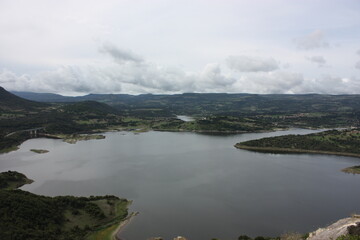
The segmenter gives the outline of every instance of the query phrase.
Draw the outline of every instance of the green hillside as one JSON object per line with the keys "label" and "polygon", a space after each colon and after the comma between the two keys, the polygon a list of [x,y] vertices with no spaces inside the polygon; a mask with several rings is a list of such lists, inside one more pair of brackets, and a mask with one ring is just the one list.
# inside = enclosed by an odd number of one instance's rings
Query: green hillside
{"label": "green hillside", "polygon": [[269,152],[304,152],[317,153],[334,154],[345,155],[360,156],[360,129],[349,129],[347,130],[331,130],[323,132],[304,135],[289,135],[265,138],[254,140],[238,143],[235,145],[237,148]]}
{"label": "green hillside", "polygon": [[129,203],[126,199],[122,199],[115,196],[83,197],[64,196],[50,197],[36,195],[25,191],[14,189],[19,186],[13,183],[30,183],[26,176],[20,173],[11,171],[0,173],[0,180],[3,187],[0,187],[0,239],[23,240],[41,240],[45,239],[62,240],[70,240],[83,239],[97,233],[100,230],[117,224],[128,216],[127,207]]}
{"label": "green hillside", "polygon": [[85,101],[81,102],[65,105],[61,108],[67,113],[74,114],[81,114],[85,113],[92,114],[114,114],[118,112],[117,110],[106,104],[94,101]]}

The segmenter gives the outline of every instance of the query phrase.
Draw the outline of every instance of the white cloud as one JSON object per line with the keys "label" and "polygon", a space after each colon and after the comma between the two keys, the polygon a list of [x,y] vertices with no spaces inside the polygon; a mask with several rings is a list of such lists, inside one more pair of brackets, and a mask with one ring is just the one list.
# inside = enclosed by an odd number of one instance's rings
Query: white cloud
{"label": "white cloud", "polygon": [[[172,1],[152,0],[125,1],[109,0],[103,2],[92,0],[62,1],[36,0],[26,1],[0,0],[0,69],[3,80],[14,89],[33,90],[82,93],[95,92],[121,92],[125,93],[203,91],[246,91],[246,83],[242,83],[243,88],[236,88],[243,79],[255,79],[251,91],[255,92],[278,91],[274,77],[280,70],[302,74],[305,79],[318,79],[325,69],[312,67],[304,58],[303,52],[297,51],[289,40],[298,37],[295,42],[299,49],[317,50],[307,56],[323,56],[334,66],[326,72],[332,75],[344,77],[355,76],[360,72],[353,66],[359,59],[358,29],[360,17],[356,0],[344,5],[342,1],[332,1],[330,5],[327,0],[301,2],[280,0],[259,2],[250,0],[234,1],[219,1],[197,0]],[[256,85],[259,76],[270,81]],[[340,43],[337,47],[325,48],[333,43]],[[115,43],[119,48],[102,42]],[[285,86],[286,91],[292,91],[291,87]],[[290,76],[277,76],[281,78],[290,78]],[[5,74],[2,68],[10,70]],[[327,89],[334,89],[329,84]],[[285,63],[292,68],[286,68]],[[268,87],[274,82],[273,87]]]}
{"label": "white cloud", "polygon": [[358,94],[360,91],[360,79],[354,78],[347,78],[335,76],[327,75],[323,75],[322,77],[309,79],[305,80],[302,85],[295,89],[296,92],[301,93],[310,93],[331,94]]}
{"label": "white cloud", "polygon": [[241,72],[267,72],[275,70],[279,68],[278,64],[274,59],[270,58],[264,58],[245,56],[229,56],[226,61],[227,65],[230,69],[235,70]]}
{"label": "white cloud", "polygon": [[301,74],[286,72],[269,72],[267,73],[263,72],[255,73],[243,76],[234,84],[233,88],[233,92],[258,93],[262,94],[279,93],[293,93],[292,89],[302,84],[304,80],[303,76]]}
{"label": "white cloud", "polygon": [[236,82],[236,78],[228,77],[222,74],[221,69],[219,64],[214,63],[212,64],[207,64],[204,68],[202,72],[197,76],[193,76],[194,78],[196,77],[199,79],[199,83],[200,83],[197,90],[200,90],[202,86],[200,85],[207,85],[211,88],[216,87],[225,87],[231,85],[235,82]]}
{"label": "white cloud", "polygon": [[355,54],[360,55],[360,49],[355,52],[357,53]]}
{"label": "white cloud", "polygon": [[9,71],[5,70],[0,71],[0,85],[8,90],[43,92],[53,92],[71,95],[93,93],[128,93],[132,94],[147,93],[169,94],[187,92],[218,92],[241,93],[239,92],[266,94],[275,93],[317,93],[340,94],[351,94],[360,92],[360,79],[329,76],[307,79],[302,74],[283,71],[263,72],[253,72],[236,77],[222,73],[220,64],[207,64],[202,71],[198,73],[187,73],[175,68],[165,68],[150,64],[116,64],[105,67],[97,68],[96,66],[80,67],[71,66],[61,67],[54,71],[44,72],[31,77],[26,75],[17,75]]}
{"label": "white cloud", "polygon": [[318,67],[322,67],[325,66],[326,62],[325,58],[322,56],[312,56],[310,57],[306,57],[307,60],[314,63],[318,64]]}
{"label": "white cloud", "polygon": [[317,30],[305,36],[295,39],[295,43],[296,43],[298,48],[300,49],[307,50],[319,48],[324,48],[329,46],[329,43],[326,41],[324,33],[320,30]]}
{"label": "white cloud", "polygon": [[[16,74],[6,69],[0,70],[0,86],[4,87],[9,90],[41,92],[50,92],[74,95],[93,93],[128,93],[132,94],[147,93],[163,93],[168,94],[188,92],[224,92],[271,93],[360,93],[359,79],[329,76],[306,78],[303,74],[287,71],[280,71],[277,62],[270,58],[252,58],[244,56],[232,56],[227,58],[226,63],[232,71],[223,71],[224,66],[218,63],[206,64],[201,71],[193,72],[186,72],[177,67],[166,67],[146,61],[142,57],[128,51],[121,50],[112,46],[101,50],[110,57],[113,61],[100,64],[91,64],[84,66],[73,65],[69,66],[61,66],[54,70],[40,72],[32,75]],[[320,64],[327,62],[320,56],[313,56],[307,60]]]}

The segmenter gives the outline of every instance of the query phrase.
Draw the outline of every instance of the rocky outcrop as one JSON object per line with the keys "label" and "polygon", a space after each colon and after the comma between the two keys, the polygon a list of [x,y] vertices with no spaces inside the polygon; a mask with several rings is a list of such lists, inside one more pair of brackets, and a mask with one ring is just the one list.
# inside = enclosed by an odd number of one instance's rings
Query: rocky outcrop
{"label": "rocky outcrop", "polygon": [[313,232],[312,231],[307,239],[308,240],[328,240],[332,239],[335,240],[340,236],[350,234],[357,234],[357,231],[360,231],[360,216],[358,215],[354,215],[353,217],[345,218],[338,221],[325,228],[321,228]]}
{"label": "rocky outcrop", "polygon": [[[188,240],[184,237],[180,236],[173,238],[173,240]],[[163,238],[159,237],[155,237],[148,239],[149,240],[163,240]]]}

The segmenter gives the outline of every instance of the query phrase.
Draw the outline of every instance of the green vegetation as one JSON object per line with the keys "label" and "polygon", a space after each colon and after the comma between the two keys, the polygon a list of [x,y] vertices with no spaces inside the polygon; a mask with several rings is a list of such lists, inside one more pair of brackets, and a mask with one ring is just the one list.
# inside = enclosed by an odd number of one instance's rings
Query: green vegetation
{"label": "green vegetation", "polygon": [[238,143],[234,146],[238,148],[258,151],[271,152],[295,152],[299,153],[304,152],[342,155],[351,156],[360,156],[360,133],[359,129],[350,129],[346,130],[331,130],[323,132],[304,135],[290,135],[265,138],[254,140]]}
{"label": "green vegetation", "polygon": [[5,111],[9,110],[12,111],[16,110],[20,112],[16,112],[13,114],[18,114],[23,110],[31,111],[35,111],[39,108],[43,108],[43,107],[47,106],[47,104],[26,100],[22,98],[18,97],[11,93],[7,92],[4,88],[0,87],[0,101],[1,103],[0,107],[0,111]]}
{"label": "green vegetation", "polygon": [[360,174],[360,166],[352,166],[354,167],[349,167],[342,170],[343,172],[348,173],[356,174]]}
{"label": "green vegetation", "polygon": [[48,150],[38,149],[30,149],[30,151],[40,154],[48,153],[49,151]]}
{"label": "green vegetation", "polygon": [[115,224],[109,227],[99,230],[95,233],[94,233],[90,236],[85,239],[89,240],[112,240],[112,237],[114,230],[115,232],[118,226]]}
{"label": "green vegetation", "polygon": [[284,118],[285,121],[293,122],[295,118],[300,125],[304,123],[316,125],[327,124],[333,125],[330,120],[342,122],[351,119],[359,113],[360,107],[357,103],[360,101],[360,95],[336,95],[304,94],[300,95],[294,94],[268,94],[264,95],[254,94],[240,94],[208,93],[204,94],[194,93],[189,93],[170,95],[157,95],[145,94],[136,96],[123,94],[90,94],[86,96],[76,97],[64,97],[57,95],[55,99],[53,95],[47,97],[43,94],[29,93],[15,93],[18,95],[25,98],[36,101],[49,102],[68,102],[95,101],[105,103],[117,109],[124,116],[135,116],[140,118],[149,117],[171,117],[175,114],[180,115],[188,115],[201,117],[214,115],[219,116],[236,116],[240,117],[249,116],[262,116],[276,119]]}
{"label": "green vegetation", "polygon": [[103,103],[92,101],[81,102],[72,104],[50,104],[38,103],[19,98],[0,87],[0,152],[6,152],[14,149],[24,141],[31,138],[38,137],[44,137],[62,134],[87,133],[100,130],[106,130],[115,126],[127,127],[128,124],[122,122],[122,117],[119,115],[117,110]]}
{"label": "green vegetation", "polygon": [[129,203],[126,199],[121,199],[115,196],[83,197],[64,196],[54,197],[39,196],[25,191],[14,189],[24,184],[32,182],[26,176],[20,173],[8,171],[0,174],[0,182],[1,186],[0,195],[0,239],[7,239],[20,240],[29,239],[34,240],[39,239],[53,239],[68,240],[84,239],[89,236],[98,231],[118,223],[127,217],[127,207]]}
{"label": "green vegetation", "polygon": [[105,139],[105,137],[104,135],[90,134],[71,134],[69,135],[56,135],[56,137],[64,139],[63,140],[63,141],[71,144],[75,144],[77,141],[81,141],[94,140]]}
{"label": "green vegetation", "polygon": [[33,180],[27,178],[24,174],[14,171],[7,171],[9,172],[4,172],[0,173],[0,190],[7,189],[15,189],[20,187],[26,184],[29,184],[33,182]]}
{"label": "green vegetation", "polygon": [[162,119],[151,123],[151,128],[155,130],[164,131],[187,131],[210,132],[254,132],[274,130],[277,126],[269,122],[262,121],[261,119],[251,118],[246,118],[230,116],[210,116],[196,119],[195,121],[185,122],[181,120],[177,119],[168,119],[164,120]]}
{"label": "green vegetation", "polygon": [[14,145],[16,144],[12,145],[9,147],[0,149],[0,154],[3,153],[7,153],[13,151],[15,151],[19,149],[18,145],[17,147],[18,144]]}
{"label": "green vegetation", "polygon": [[[289,135],[266,138],[237,143],[235,146],[236,148],[262,152],[279,153],[304,153],[327,154],[360,157],[360,129],[347,129],[345,130],[331,130],[323,132],[304,135]],[[360,166],[353,166],[342,170],[343,172],[355,174],[360,174]]]}
{"label": "green vegetation", "polygon": [[355,224],[357,225],[352,225],[347,227],[348,233],[347,235],[344,235],[337,238],[336,240],[360,240],[360,223]]}
{"label": "green vegetation", "polygon": [[[360,99],[360,95],[319,95],[315,94],[301,95],[279,95],[273,94],[267,95],[245,94],[199,94],[155,95],[148,94],[135,96],[120,94],[92,94],[80,97],[64,97],[52,94],[16,93],[33,100],[52,101],[58,103],[39,103],[19,98],[0,87],[0,152],[12,151],[25,140],[35,137],[48,137],[63,134],[79,134],[100,132],[112,130],[127,130],[140,132],[149,130],[166,131],[224,132],[253,132],[270,131],[292,127],[311,128],[338,127],[359,126],[360,107],[357,103]],[[193,116],[195,121],[185,122],[174,117],[179,114]],[[39,129],[34,133],[33,128]]]}

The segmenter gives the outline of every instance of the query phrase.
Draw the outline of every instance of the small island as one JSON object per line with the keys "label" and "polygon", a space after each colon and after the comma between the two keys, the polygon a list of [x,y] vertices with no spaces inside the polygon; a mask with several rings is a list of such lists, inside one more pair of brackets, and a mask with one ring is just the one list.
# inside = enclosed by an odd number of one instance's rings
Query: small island
{"label": "small island", "polygon": [[86,134],[80,134],[82,135],[76,134],[72,134],[74,135],[70,135],[64,138],[63,141],[71,144],[75,144],[77,141],[81,141],[94,140],[105,139],[105,137],[104,135]]}
{"label": "small island", "polygon": [[13,171],[9,171],[0,173],[0,230],[0,239],[59,239],[72,239],[76,240],[85,239],[89,240],[96,239],[116,239],[115,235],[120,229],[135,213],[128,214],[128,206],[132,202],[112,195],[83,197],[65,196],[50,197],[38,195],[17,189],[25,184],[34,182],[27,178],[24,174]]}
{"label": "small island", "polygon": [[99,134],[58,134],[56,135],[45,135],[48,137],[63,139],[63,141],[67,143],[74,144],[79,141],[98,140],[107,138],[103,135]]}
{"label": "small island", "polygon": [[48,150],[40,149],[31,149],[29,150],[35,153],[42,154],[50,152]]}

